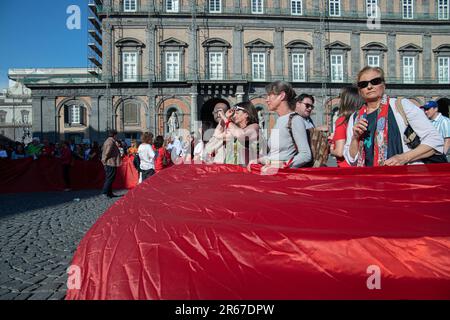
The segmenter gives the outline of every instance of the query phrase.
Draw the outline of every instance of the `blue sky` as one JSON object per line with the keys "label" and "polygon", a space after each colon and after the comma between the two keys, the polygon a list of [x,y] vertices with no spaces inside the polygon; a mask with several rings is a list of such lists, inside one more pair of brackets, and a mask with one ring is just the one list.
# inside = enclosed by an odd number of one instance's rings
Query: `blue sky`
{"label": "blue sky", "polygon": [[[20,0],[8,1],[0,0],[0,89],[8,86],[7,72],[9,68],[35,68],[58,67],[87,67],[87,26],[88,0]],[[78,5],[81,10],[81,30],[70,30],[65,26],[69,15],[65,12],[70,5]]]}

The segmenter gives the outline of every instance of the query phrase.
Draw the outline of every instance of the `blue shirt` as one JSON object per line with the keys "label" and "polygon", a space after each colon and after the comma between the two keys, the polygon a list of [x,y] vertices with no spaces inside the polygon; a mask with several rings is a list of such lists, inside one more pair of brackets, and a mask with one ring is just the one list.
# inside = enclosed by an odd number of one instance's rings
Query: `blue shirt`
{"label": "blue shirt", "polygon": [[437,129],[444,139],[449,138],[450,138],[450,119],[444,116],[440,113],[439,113],[437,117],[433,120],[431,120],[431,122],[436,129]]}

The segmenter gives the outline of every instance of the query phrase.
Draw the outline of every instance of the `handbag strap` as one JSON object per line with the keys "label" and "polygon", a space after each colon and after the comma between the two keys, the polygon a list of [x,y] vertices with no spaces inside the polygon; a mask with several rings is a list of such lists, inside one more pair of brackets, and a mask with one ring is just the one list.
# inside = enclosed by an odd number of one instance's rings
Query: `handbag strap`
{"label": "handbag strap", "polygon": [[397,110],[400,114],[403,119],[404,122],[406,127],[408,127],[409,123],[406,116],[405,112],[402,105],[401,100],[400,98],[397,98],[396,103],[396,108]]}

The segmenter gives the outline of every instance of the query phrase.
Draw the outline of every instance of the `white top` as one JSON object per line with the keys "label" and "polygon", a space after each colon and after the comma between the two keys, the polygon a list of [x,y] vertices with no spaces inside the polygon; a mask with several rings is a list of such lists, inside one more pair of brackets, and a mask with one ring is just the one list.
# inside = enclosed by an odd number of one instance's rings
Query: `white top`
{"label": "white top", "polygon": [[138,150],[138,154],[140,159],[140,169],[143,170],[147,170],[154,169],[154,163],[155,153],[151,145],[143,143],[139,146]]}
{"label": "white top", "polygon": [[288,123],[290,115],[289,113],[278,118],[274,127],[273,127],[269,141],[269,145],[270,149],[269,158],[272,161],[282,161],[287,162],[293,158],[293,161],[291,167],[296,168],[304,166],[311,161],[312,157],[306,131],[305,122],[301,116],[294,116],[292,120],[292,132],[299,152],[296,154],[295,147],[288,129]]}
{"label": "white top", "polygon": [[[421,144],[429,146],[441,153],[443,153],[443,149],[444,141],[437,130],[433,126],[422,110],[410,101],[407,99],[402,99],[402,105],[408,121],[412,128],[420,138]],[[349,118],[347,130],[347,137],[344,149],[344,157],[349,164],[356,166],[358,161],[359,153],[354,156],[356,157],[351,157],[349,150],[353,133],[353,127],[355,118],[353,115]],[[406,144],[404,140],[404,133],[406,129],[406,125],[401,115],[397,110],[396,105],[396,98],[390,98],[390,107],[392,108],[402,139],[402,145],[404,153],[411,150]],[[413,162],[419,164],[424,163],[420,161]]]}

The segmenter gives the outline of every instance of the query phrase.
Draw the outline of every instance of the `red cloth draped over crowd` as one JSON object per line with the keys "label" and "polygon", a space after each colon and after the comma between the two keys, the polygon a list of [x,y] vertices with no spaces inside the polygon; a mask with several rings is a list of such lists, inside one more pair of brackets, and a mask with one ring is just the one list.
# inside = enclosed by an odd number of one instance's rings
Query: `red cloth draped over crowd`
{"label": "red cloth draped over crowd", "polygon": [[[60,191],[64,189],[63,172],[60,159],[42,157],[37,160],[29,158],[18,160],[0,160],[0,193],[38,192],[53,191]],[[102,163],[99,161],[75,161],[70,171],[71,189],[101,189],[103,185],[105,175]],[[130,189],[136,186],[138,179],[138,174],[132,163],[133,157],[124,156],[122,166],[118,169],[113,188],[118,189]]]}
{"label": "red cloth draped over crowd", "polygon": [[81,242],[72,262],[81,272],[81,288],[68,290],[67,299],[450,299],[450,165],[443,165],[364,168],[284,170],[273,176],[263,176],[236,166],[181,165],[166,169],[147,180],[114,204],[95,224]]}

